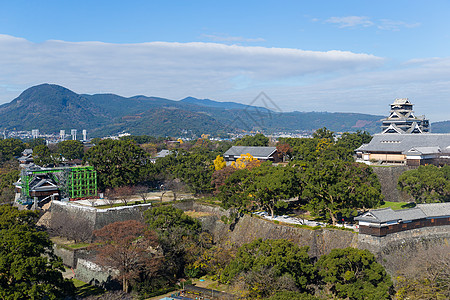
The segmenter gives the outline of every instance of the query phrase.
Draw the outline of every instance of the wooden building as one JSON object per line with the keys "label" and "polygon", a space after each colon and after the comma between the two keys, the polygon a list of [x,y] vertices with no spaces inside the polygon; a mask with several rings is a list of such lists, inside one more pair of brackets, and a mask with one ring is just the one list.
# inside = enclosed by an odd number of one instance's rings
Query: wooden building
{"label": "wooden building", "polygon": [[355,150],[358,158],[364,162],[378,162],[390,164],[404,164],[414,166],[429,164],[441,165],[444,164],[450,164],[450,134],[436,134],[429,133],[425,134],[375,134],[369,144],[364,144]]}
{"label": "wooden building", "polygon": [[375,236],[379,237],[398,232],[414,229],[426,227],[450,225],[450,203],[433,203],[429,204],[418,204],[415,208],[399,210],[394,211],[390,208],[377,209],[367,212],[362,215],[355,218],[355,220],[359,221],[359,233]]}

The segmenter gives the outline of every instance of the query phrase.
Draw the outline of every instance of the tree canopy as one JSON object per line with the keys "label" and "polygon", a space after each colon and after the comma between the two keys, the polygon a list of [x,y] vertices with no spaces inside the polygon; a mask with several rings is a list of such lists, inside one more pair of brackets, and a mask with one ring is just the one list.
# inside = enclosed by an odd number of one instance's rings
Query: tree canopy
{"label": "tree canopy", "polygon": [[84,158],[84,160],[94,167],[98,175],[99,188],[104,189],[108,187],[112,188],[121,186],[134,185],[140,182],[145,181],[156,172],[155,167],[150,161],[147,153],[131,141],[106,139],[101,141],[95,146],[88,150]]}
{"label": "tree canopy", "polygon": [[166,178],[178,178],[182,180],[194,194],[203,194],[212,192],[213,188],[211,184],[211,176],[214,171],[214,165],[213,161],[215,157],[215,153],[206,149],[198,146],[197,148],[190,152],[180,149],[176,151],[172,154],[157,160],[156,164],[159,170],[164,174]]}
{"label": "tree canopy", "polygon": [[57,164],[59,161],[59,155],[58,155],[50,150],[47,145],[37,145],[33,150],[33,159],[35,164],[44,167]]}
{"label": "tree canopy", "polygon": [[416,169],[403,172],[398,179],[398,188],[401,190],[406,192],[412,196],[417,203],[450,202],[450,166],[447,165],[441,168],[439,168],[433,165],[427,165],[425,166],[420,166]]}
{"label": "tree canopy", "polygon": [[376,262],[374,255],[367,250],[361,250],[354,248],[347,248],[343,249],[333,249],[328,255],[324,255],[316,262],[315,267],[322,283],[325,284],[325,288],[335,297],[342,299],[356,300],[357,299],[371,299],[375,300],[382,299],[391,299],[391,295],[393,291],[393,285],[389,275],[386,272],[382,265]]}
{"label": "tree canopy", "polygon": [[57,144],[57,149],[60,155],[67,159],[67,160],[82,159],[84,154],[84,147],[82,143],[80,141],[76,140],[69,140],[67,141],[63,141]]}
{"label": "tree canopy", "polygon": [[26,211],[19,211],[15,208],[5,205],[0,205],[0,298],[5,299],[62,299],[64,296],[73,292],[74,287],[71,281],[64,279],[61,273],[64,269],[61,259],[56,256],[53,252],[52,244],[46,232],[36,230],[34,224],[36,220],[37,214]]}
{"label": "tree canopy", "polygon": [[11,159],[20,156],[22,151],[25,149],[25,144],[19,139],[14,138],[10,138],[8,139],[1,139],[0,142],[0,163]]}
{"label": "tree canopy", "polygon": [[117,268],[121,274],[119,276],[122,281],[123,292],[128,292],[130,283],[147,273],[152,273],[156,271],[159,261],[155,259],[149,250],[152,247],[156,247],[157,243],[156,233],[146,230],[144,224],[135,220],[129,220],[127,221],[115,222],[108,225],[99,230],[93,231],[99,243],[95,247],[98,259],[107,265]]}
{"label": "tree canopy", "polygon": [[[275,240],[266,240],[258,239],[248,244],[245,244],[238,249],[236,256],[225,268],[220,277],[220,282],[229,283],[239,279],[243,274],[252,272],[262,274],[259,272],[273,272],[271,277],[278,278],[285,276],[292,279],[298,289],[302,291],[306,291],[314,276],[313,271],[313,265],[308,255],[308,247],[299,247],[291,242],[283,239]],[[277,291],[266,291],[263,285],[253,287],[255,289],[261,289],[255,293],[266,295]]]}
{"label": "tree canopy", "polygon": [[192,275],[196,273],[197,269],[193,264],[199,257],[202,253],[198,253],[198,246],[203,235],[201,232],[201,223],[197,220],[185,214],[181,209],[177,209],[171,206],[162,206],[153,208],[144,213],[146,222],[151,230],[155,230],[158,234],[158,240],[163,251],[165,259],[164,264],[164,273],[173,278],[180,278],[187,274]]}
{"label": "tree canopy", "polygon": [[380,185],[376,175],[369,166],[358,163],[345,162],[340,160],[320,160],[313,164],[308,164],[304,171],[302,178],[304,185],[302,190],[301,199],[306,202],[306,207],[314,213],[327,216],[336,225],[338,214],[342,214],[342,216],[349,217],[356,213],[355,209],[360,208],[370,208],[375,207],[382,201],[383,197]]}
{"label": "tree canopy", "polygon": [[269,138],[260,133],[258,133],[253,136],[247,135],[241,138],[236,140],[235,143],[236,146],[262,146],[264,147],[269,145]]}

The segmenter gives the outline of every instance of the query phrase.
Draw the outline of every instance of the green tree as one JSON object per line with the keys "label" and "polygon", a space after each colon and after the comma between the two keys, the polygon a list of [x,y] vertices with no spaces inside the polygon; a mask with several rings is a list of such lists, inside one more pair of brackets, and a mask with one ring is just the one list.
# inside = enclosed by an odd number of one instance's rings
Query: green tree
{"label": "green tree", "polygon": [[382,265],[376,262],[374,255],[367,250],[361,250],[354,248],[346,248],[344,249],[334,249],[327,255],[320,257],[315,266],[322,285],[324,289],[335,297],[342,299],[356,300],[363,299],[371,299],[375,300],[384,299],[391,299],[391,295],[393,291],[393,284],[389,276]]}
{"label": "green tree", "polygon": [[179,149],[171,155],[165,157],[157,160],[156,164],[158,169],[164,174],[167,179],[175,178],[179,178],[187,185],[191,192],[198,194],[210,193],[213,189],[211,182],[211,177],[214,171],[214,166],[213,161],[215,157],[215,153],[200,147],[197,147],[191,152]]}
{"label": "green tree", "polygon": [[18,179],[20,173],[18,169],[18,160],[13,159],[4,163],[0,168],[0,203],[12,203],[14,199],[14,184]]}
{"label": "green tree", "polygon": [[334,132],[333,132],[329,130],[325,127],[324,127],[316,130],[313,134],[313,138],[320,139],[327,139],[334,140]]}
{"label": "green tree", "polygon": [[64,269],[61,259],[54,254],[52,244],[46,232],[36,230],[34,224],[36,220],[37,214],[25,211],[23,212],[3,204],[0,208],[0,299],[62,299],[66,295],[71,293],[75,290],[73,284],[70,280],[64,279],[61,273]]}
{"label": "green tree", "polygon": [[43,138],[35,138],[26,141],[26,147],[29,148],[33,149],[37,146],[42,145],[46,145],[46,140]]}
{"label": "green tree", "polygon": [[44,167],[57,164],[59,162],[59,158],[57,154],[52,152],[46,145],[37,145],[33,150],[33,155],[34,163],[37,165]]}
{"label": "green tree", "polygon": [[278,292],[274,295],[266,299],[269,300],[319,300],[319,298],[307,293],[303,293],[288,291],[280,291],[282,292]]}
{"label": "green tree", "polygon": [[337,221],[338,213],[348,218],[356,213],[355,209],[376,207],[383,199],[380,184],[376,175],[369,166],[358,163],[345,162],[340,160],[320,160],[315,163],[309,163],[302,175],[302,179],[304,184],[301,196],[302,200],[306,202],[306,207],[311,211],[319,215],[324,215],[331,220],[334,225]]}
{"label": "green tree", "polygon": [[20,156],[22,151],[26,148],[24,144],[20,139],[10,138],[8,139],[4,139],[0,140],[0,163],[11,159]]}
{"label": "green tree", "polygon": [[372,136],[366,131],[361,131],[359,130],[355,133],[349,133],[347,132],[343,133],[336,143],[337,145],[353,151],[362,145],[368,143],[372,140]]}
{"label": "green tree", "polygon": [[260,146],[264,147],[269,145],[269,138],[260,133],[259,133],[252,136],[247,135],[241,138],[236,140],[235,143],[236,146]]}
{"label": "green tree", "polygon": [[290,152],[291,160],[306,161],[315,161],[317,156],[317,151],[316,153],[317,146],[319,139],[309,138],[280,138],[278,143],[288,144],[292,150]]}
{"label": "green tree", "polygon": [[450,202],[450,180],[449,176],[450,172],[450,166],[446,166],[442,168],[439,168],[433,165],[427,165],[425,166],[421,166],[417,169],[406,171],[399,176],[398,183],[398,188],[401,190],[406,192],[412,196],[417,203]]}
{"label": "green tree", "polygon": [[187,231],[199,232],[201,228],[201,223],[197,220],[188,216],[180,209],[175,208],[169,205],[170,206],[163,206],[155,207],[149,210],[144,213],[146,221],[150,228],[158,232],[162,232],[172,230],[175,228],[180,228]]}
{"label": "green tree", "polygon": [[78,159],[82,159],[84,154],[84,148],[83,143],[77,140],[69,140],[67,141],[63,141],[57,144],[57,148],[60,155],[68,160]]}
{"label": "green tree", "polygon": [[270,212],[273,218],[276,209],[287,207],[287,203],[282,200],[287,200],[298,195],[301,187],[301,183],[296,169],[291,167],[274,167],[270,165],[263,164],[261,167],[255,168],[250,172],[249,176],[245,178],[244,183],[247,187],[247,192],[252,202],[259,208]]}
{"label": "green tree", "polygon": [[297,288],[302,291],[306,291],[309,284],[311,284],[314,277],[313,270],[313,265],[308,255],[308,247],[299,247],[295,244],[289,241],[283,239],[275,240],[266,240],[258,239],[248,244],[245,244],[239,248],[235,258],[225,268],[220,276],[220,282],[225,283],[230,283],[239,279],[241,275],[250,272],[257,272],[271,270],[273,277],[289,276],[293,279]]}
{"label": "green tree", "polygon": [[106,139],[99,142],[99,144],[89,149],[84,158],[84,160],[94,167],[98,175],[99,188],[104,189],[108,187],[112,188],[121,186],[134,185],[140,182],[148,180],[150,176],[156,173],[155,166],[151,163],[147,154],[139,147],[130,141]]}
{"label": "green tree", "polygon": [[223,176],[218,183],[218,188],[219,192],[217,196],[221,202],[221,206],[226,209],[233,209],[239,212],[247,211],[252,209],[252,206],[250,200],[246,178],[248,178],[250,171],[247,169],[239,169],[237,170],[231,167],[223,169],[229,172],[225,174],[216,174],[219,176]]}
{"label": "green tree", "polygon": [[197,252],[197,247],[201,233],[201,223],[197,220],[185,214],[182,210],[169,206],[160,206],[144,212],[146,222],[151,230],[157,231],[158,237],[158,241],[164,253],[165,260],[164,263],[164,273],[168,276],[174,278],[184,277],[188,272],[187,276],[196,274],[189,271],[189,268],[198,258],[201,254],[191,255]]}

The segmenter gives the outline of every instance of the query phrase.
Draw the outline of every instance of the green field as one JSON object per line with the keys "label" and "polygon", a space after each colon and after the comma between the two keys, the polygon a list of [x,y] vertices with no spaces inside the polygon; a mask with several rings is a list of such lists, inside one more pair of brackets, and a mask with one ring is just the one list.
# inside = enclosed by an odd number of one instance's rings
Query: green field
{"label": "green field", "polygon": [[397,210],[411,208],[415,207],[417,205],[413,202],[396,202],[384,201],[384,204],[378,207],[379,208],[386,208],[390,207],[394,210]]}
{"label": "green field", "polygon": [[72,279],[72,280],[76,288],[76,295],[81,297],[85,297],[95,295],[99,295],[104,294],[105,290],[99,287],[90,285],[75,278]]}

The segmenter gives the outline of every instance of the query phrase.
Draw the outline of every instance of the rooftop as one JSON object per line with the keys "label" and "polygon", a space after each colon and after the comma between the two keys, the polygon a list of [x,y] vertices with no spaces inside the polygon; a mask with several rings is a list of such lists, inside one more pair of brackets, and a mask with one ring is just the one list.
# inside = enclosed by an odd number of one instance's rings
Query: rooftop
{"label": "rooftop", "polygon": [[433,203],[429,204],[418,204],[415,208],[399,210],[393,210],[390,208],[377,209],[371,210],[362,215],[355,218],[355,220],[361,221],[365,221],[375,223],[385,223],[393,221],[409,221],[427,218],[428,217],[439,217],[450,216],[450,203]]}
{"label": "rooftop", "polygon": [[396,134],[375,134],[369,144],[365,144],[355,150],[358,150],[368,152],[394,152],[407,154],[406,153],[414,148],[421,148],[425,147],[429,149],[432,148],[437,148],[444,149],[450,146],[450,134],[434,134],[430,133],[418,134]]}
{"label": "rooftop", "polygon": [[227,150],[224,154],[224,156],[241,156],[239,155],[250,153],[253,157],[258,158],[267,158],[271,156],[276,150],[276,147],[261,147],[241,146],[232,146],[231,148]]}

